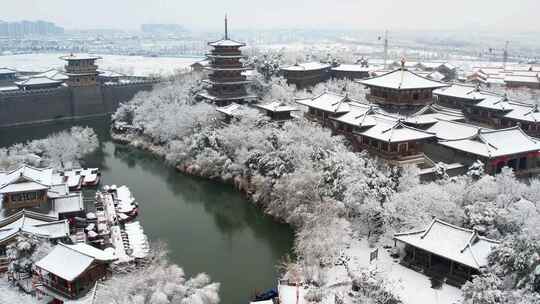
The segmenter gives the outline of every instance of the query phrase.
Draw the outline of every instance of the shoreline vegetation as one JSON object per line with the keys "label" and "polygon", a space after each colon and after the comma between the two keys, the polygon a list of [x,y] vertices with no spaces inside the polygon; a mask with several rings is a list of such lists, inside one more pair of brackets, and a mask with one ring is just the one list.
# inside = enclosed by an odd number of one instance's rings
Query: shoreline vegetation
{"label": "shoreline vegetation", "polygon": [[[183,269],[169,260],[167,245],[160,241],[151,244],[151,250],[145,266],[139,267],[127,266],[118,270],[113,270],[112,277],[105,281],[98,283],[94,289],[87,294],[86,298],[91,297],[95,303],[108,303],[112,301],[119,304],[138,303],[189,303],[216,304],[220,302],[219,293],[220,283],[212,282],[209,276],[203,272],[188,278]],[[85,156],[95,151],[100,145],[97,135],[93,129],[75,126],[68,130],[54,133],[42,139],[37,139],[0,148],[0,171],[7,171],[15,169],[24,164],[40,168],[48,167],[59,170],[78,168]],[[41,238],[30,234],[21,234],[15,241],[6,246],[6,254],[9,260],[8,269],[17,273],[18,278],[26,278],[31,277],[32,265],[53,250],[54,245],[45,238]],[[28,288],[30,280],[26,279],[19,281],[9,281],[4,277],[0,277],[0,303],[18,303],[23,304],[46,303],[52,299],[47,296],[36,297],[24,292],[22,286]]]}
{"label": "shoreline vegetation", "polygon": [[[296,231],[294,252],[298,259],[283,264],[283,279],[304,284],[307,290],[306,297],[309,301],[326,303],[329,298],[344,297],[353,303],[411,303],[414,291],[399,290],[384,274],[362,267],[352,269],[341,261],[350,259],[343,254],[360,241],[367,240],[372,247],[384,247],[396,255],[402,254],[389,246],[395,233],[422,228],[435,217],[457,226],[474,229],[484,236],[501,240],[500,246],[490,255],[488,269],[463,286],[459,295],[459,302],[469,304],[514,301],[518,303],[532,303],[540,298],[535,286],[537,279],[535,273],[540,264],[537,253],[540,243],[536,232],[540,230],[540,182],[535,178],[527,184],[519,182],[509,168],[496,176],[484,175],[482,163],[474,164],[466,175],[450,178],[444,175],[434,182],[420,183],[414,168],[392,168],[363,153],[354,153],[343,137],[332,135],[330,131],[302,118],[280,124],[270,121],[257,111],[248,108],[242,116],[225,123],[212,105],[197,102],[194,97],[200,89],[200,75],[188,74],[179,77],[174,83],[138,95],[130,102],[122,105],[113,116],[112,137],[117,142],[148,151],[161,157],[180,172],[230,184],[245,194],[266,213],[291,225]],[[309,95],[304,91],[297,91],[278,77],[259,81],[255,89],[263,102],[276,100],[291,105],[296,97]],[[343,81],[330,81],[314,88],[313,93],[340,88],[354,96],[360,93],[357,87]],[[354,288],[358,282],[364,288]],[[345,266],[346,271],[337,271]]]}

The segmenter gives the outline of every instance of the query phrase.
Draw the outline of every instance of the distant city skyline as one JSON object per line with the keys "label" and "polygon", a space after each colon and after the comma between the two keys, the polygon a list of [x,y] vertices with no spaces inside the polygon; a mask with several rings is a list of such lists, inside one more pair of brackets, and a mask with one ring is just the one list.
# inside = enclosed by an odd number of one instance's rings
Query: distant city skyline
{"label": "distant city skyline", "polygon": [[274,0],[270,1],[254,0],[200,1],[170,0],[116,0],[112,1],[96,0],[90,3],[64,0],[45,1],[39,0],[22,0],[3,3],[1,20],[6,21],[33,20],[44,20],[53,22],[69,30],[78,29],[139,29],[141,24],[150,23],[163,23],[180,24],[189,29],[202,30],[217,30],[222,27],[222,20],[225,13],[229,15],[231,22],[231,29],[313,28],[373,30],[377,29],[404,30],[473,30],[514,31],[538,31],[540,27],[540,19],[535,16],[540,9],[540,0],[523,0],[510,2],[505,0],[462,0],[444,1],[422,0],[378,0],[374,1],[354,0]]}

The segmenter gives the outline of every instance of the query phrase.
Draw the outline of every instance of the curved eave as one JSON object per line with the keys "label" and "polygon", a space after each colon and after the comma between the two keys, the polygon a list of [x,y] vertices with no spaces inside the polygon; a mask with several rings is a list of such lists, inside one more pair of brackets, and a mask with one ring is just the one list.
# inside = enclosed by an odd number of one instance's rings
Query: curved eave
{"label": "curved eave", "polygon": [[447,87],[446,85],[430,86],[426,86],[410,88],[393,87],[389,86],[379,85],[365,83],[361,80],[359,81],[355,81],[358,83],[364,85],[368,87],[373,87],[389,89],[396,90],[421,90],[428,89],[435,90],[440,88]]}
{"label": "curved eave", "polygon": [[216,55],[208,53],[208,54],[205,55],[210,58],[215,58],[232,59],[238,58],[241,59],[249,57],[246,55]]}
{"label": "curved eave", "polygon": [[253,82],[248,80],[244,81],[240,81],[222,82],[217,82],[205,79],[203,82],[212,85],[234,85],[249,84]]}
{"label": "curved eave", "polygon": [[244,100],[250,100],[257,99],[257,96],[255,95],[246,95],[230,97],[220,97],[206,93],[201,93],[197,95],[199,96],[206,99],[208,99],[214,101],[225,101]]}
{"label": "curved eave", "polygon": [[252,70],[254,69],[249,67],[231,68],[226,68],[208,67],[204,67],[204,69],[212,71],[243,71]]}
{"label": "curved eave", "polygon": [[96,76],[100,74],[99,72],[91,73],[66,73],[68,72],[64,73],[65,75],[70,76],[81,76],[92,75],[96,75]]}

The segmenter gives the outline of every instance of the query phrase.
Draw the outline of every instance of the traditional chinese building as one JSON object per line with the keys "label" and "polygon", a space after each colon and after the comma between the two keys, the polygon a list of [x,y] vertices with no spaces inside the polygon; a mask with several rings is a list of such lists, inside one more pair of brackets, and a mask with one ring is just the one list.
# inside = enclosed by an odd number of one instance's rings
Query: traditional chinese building
{"label": "traditional chinese building", "polygon": [[537,106],[509,100],[507,96],[493,93],[481,90],[477,87],[466,86],[462,85],[452,85],[452,86],[435,90],[434,93],[437,104],[451,107],[461,109],[468,120],[480,123],[493,128],[506,128],[516,126],[520,126],[521,129],[531,136],[540,136],[540,113]]}
{"label": "traditional chinese building", "polygon": [[398,115],[394,115],[384,112],[377,106],[356,101],[344,95],[327,92],[311,99],[298,99],[297,103],[307,106],[309,111],[305,114],[307,118],[317,121],[330,128],[336,133],[346,136],[358,151],[365,150],[394,164],[421,163],[425,160],[422,150],[423,144],[435,140],[434,134],[407,124],[404,118]]}
{"label": "traditional chinese building", "polygon": [[310,87],[314,86],[319,83],[328,80],[331,76],[331,65],[326,63],[314,62],[308,62],[306,63],[297,63],[291,66],[281,68],[281,73],[288,83],[296,85],[296,87],[301,89]]}
{"label": "traditional chinese building", "polygon": [[[424,143],[432,141],[436,138],[432,133],[412,127],[406,124],[400,119],[382,114],[368,114],[359,126],[355,126],[355,130],[352,131],[353,138],[353,145],[359,150],[366,150],[372,154],[380,157],[395,165],[414,164],[422,164],[425,160],[423,150]],[[341,122],[345,121],[338,118],[337,121]]]}
{"label": "traditional chinese building", "polygon": [[395,234],[394,238],[396,245],[402,249],[402,257],[401,264],[428,275],[453,286],[460,287],[474,275],[479,274],[488,264],[488,257],[492,250],[498,246],[499,242],[479,235],[476,231],[449,224],[435,218],[428,226],[423,229]]}
{"label": "traditional chinese building", "polygon": [[18,236],[26,234],[53,242],[62,241],[68,241],[70,234],[70,228],[67,220],[59,220],[55,217],[48,216],[43,214],[26,210],[22,210],[7,217],[1,220],[0,221],[0,272],[6,271],[7,267],[8,257],[6,257],[6,246],[10,244],[16,240]]}
{"label": "traditional chinese building", "polygon": [[512,168],[518,175],[531,174],[536,173],[540,171],[540,140],[529,136],[518,127],[494,130],[484,129],[478,129],[478,132],[472,137],[450,140],[439,140],[438,145],[446,148],[451,153],[457,154],[457,157],[468,158],[471,164],[475,160],[479,160],[484,163],[486,172],[492,174],[500,172],[502,168],[506,166]]}
{"label": "traditional chinese building", "polygon": [[94,287],[96,281],[110,274],[108,266],[115,258],[114,254],[108,251],[104,251],[83,243],[79,243],[74,245],[69,245],[60,243],[54,247],[52,251],[40,260],[35,263],[34,268],[35,281],[38,282],[36,287],[39,292],[46,294],[60,301],[67,301],[79,298],[83,296]]}
{"label": "traditional chinese building", "polygon": [[15,83],[20,90],[25,90],[46,89],[57,88],[63,85],[63,81],[57,80],[42,76],[37,76],[39,77],[33,77],[23,80],[15,82]]}
{"label": "traditional chinese building", "polygon": [[252,82],[245,76],[241,73],[252,69],[244,65],[241,60],[247,57],[241,53],[240,48],[245,46],[244,43],[229,39],[227,18],[225,18],[225,34],[223,39],[208,43],[213,49],[206,55],[211,64],[204,68],[210,71],[209,77],[203,81],[208,85],[206,92],[199,94],[200,97],[220,105],[227,105],[233,102],[242,103],[256,99],[256,95],[248,94],[246,86]]}
{"label": "traditional chinese building", "polygon": [[504,82],[506,86],[510,88],[525,87],[533,89],[540,89],[540,73],[538,72],[534,72],[534,74],[530,76],[526,75],[509,75],[504,78]]}
{"label": "traditional chinese building", "polygon": [[278,121],[283,121],[292,119],[291,113],[294,111],[298,111],[298,109],[294,107],[278,101],[265,104],[259,104],[255,106],[262,110],[271,120]]}
{"label": "traditional chinese building", "polygon": [[326,92],[312,98],[297,99],[296,102],[301,105],[305,106],[309,109],[305,114],[306,118],[319,122],[324,126],[331,126],[331,118],[343,115],[350,111],[350,104],[356,102],[347,95],[343,95],[330,92]]}
{"label": "traditional chinese building", "polygon": [[40,169],[24,165],[17,169],[7,172],[0,172],[0,195],[2,202],[0,210],[0,218],[6,217],[23,209],[27,209],[59,219],[70,218],[76,216],[84,215],[84,205],[81,192],[76,192],[70,193],[65,177],[54,173],[52,168]]}
{"label": "traditional chinese building", "polygon": [[13,82],[16,81],[17,77],[17,71],[9,68],[0,68],[0,84]]}
{"label": "traditional chinese building", "polygon": [[88,55],[81,55],[69,54],[71,55],[59,57],[68,63],[65,66],[66,75],[70,78],[65,82],[70,86],[74,87],[91,86],[97,86],[98,67],[95,61],[102,58],[98,56]]}
{"label": "traditional chinese building", "polygon": [[373,69],[368,66],[363,64],[340,64],[331,68],[331,74],[333,78],[354,80],[357,79],[364,79],[370,77],[370,73]]}
{"label": "traditional chinese building", "polygon": [[357,82],[364,85],[370,89],[370,93],[366,95],[367,99],[371,102],[376,103],[384,107],[400,109],[414,109],[432,103],[433,97],[432,93],[435,89],[447,86],[448,85],[419,75],[403,67],[394,71]]}

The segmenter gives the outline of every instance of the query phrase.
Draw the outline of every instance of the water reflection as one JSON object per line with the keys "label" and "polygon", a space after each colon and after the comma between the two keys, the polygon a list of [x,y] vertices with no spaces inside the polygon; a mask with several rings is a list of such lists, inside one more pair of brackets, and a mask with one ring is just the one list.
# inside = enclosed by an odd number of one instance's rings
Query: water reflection
{"label": "water reflection", "polygon": [[[222,283],[221,290],[222,303],[247,303],[248,297],[254,290],[267,288],[275,285],[277,275],[275,266],[282,257],[290,251],[294,235],[288,226],[277,223],[265,215],[230,186],[198,178],[183,175],[166,165],[159,159],[146,152],[111,143],[107,119],[94,119],[75,124],[95,128],[101,143],[100,149],[84,160],[86,166],[97,166],[102,168],[104,184],[128,185],[141,206],[141,220],[148,235],[152,240],[163,239],[169,244],[171,260],[182,266],[188,274],[208,272],[214,280]],[[74,124],[64,123],[60,125],[17,128],[0,130],[0,146],[43,137],[51,133],[70,128]]]}

